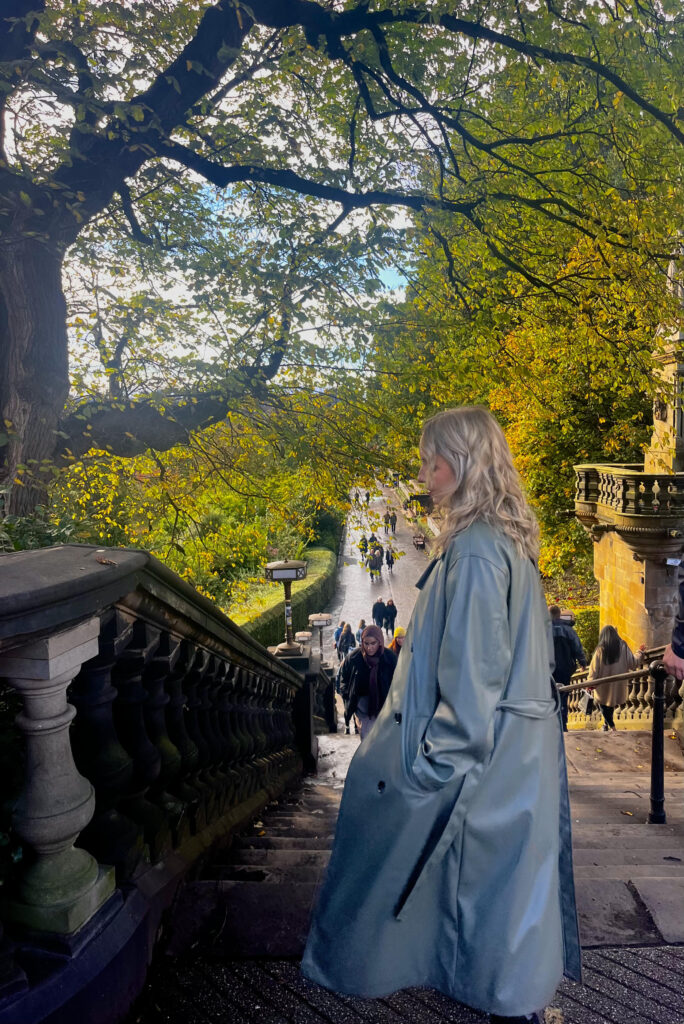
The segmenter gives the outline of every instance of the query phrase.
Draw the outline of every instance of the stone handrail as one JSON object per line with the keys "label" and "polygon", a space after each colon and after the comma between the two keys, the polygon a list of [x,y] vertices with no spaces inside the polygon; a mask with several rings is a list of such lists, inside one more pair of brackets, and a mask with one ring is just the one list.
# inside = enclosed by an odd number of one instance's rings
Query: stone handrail
{"label": "stone handrail", "polygon": [[[627,685],[626,701],[614,710],[614,719],[616,724],[628,729],[650,730],[654,712],[654,682],[648,666],[654,658],[662,656],[663,647],[645,651],[645,665],[633,671],[587,683],[588,669],[581,670],[573,675],[570,685],[558,689],[568,693],[568,725],[570,729],[600,728],[604,719],[598,706],[589,716],[581,710],[579,705],[584,687],[592,687],[597,702],[600,702],[601,684],[624,681]],[[684,700],[684,685],[668,677],[665,684],[665,727],[673,726],[677,713]]]}
{"label": "stone handrail", "polygon": [[[325,712],[324,693],[329,681],[322,673],[313,686],[237,627],[215,606],[146,552],[69,546],[0,555],[0,678],[22,697],[23,709],[16,721],[27,748],[23,788],[14,801],[13,829],[25,852],[0,909],[9,942],[0,935],[0,1022],[9,1021],[22,994],[35,1002],[36,995],[12,952],[12,939],[50,951],[54,962],[54,948],[73,956],[96,921],[130,909],[131,892],[145,893],[144,915],[157,922],[185,871],[216,839],[226,838],[302,772],[303,754],[311,755],[314,721]],[[12,996],[6,1018],[2,996]]]}

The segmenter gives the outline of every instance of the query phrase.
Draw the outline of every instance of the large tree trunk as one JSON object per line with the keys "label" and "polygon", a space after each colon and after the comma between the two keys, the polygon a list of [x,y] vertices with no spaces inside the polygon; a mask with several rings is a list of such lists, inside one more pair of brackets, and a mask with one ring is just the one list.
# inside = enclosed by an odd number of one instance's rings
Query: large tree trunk
{"label": "large tree trunk", "polygon": [[16,514],[29,514],[45,500],[46,486],[50,478],[50,464],[57,439],[58,420],[64,409],[69,387],[66,305],[61,282],[62,252],[35,239],[23,237],[0,244],[0,416],[4,422],[0,422],[0,489],[6,489],[4,512]]}

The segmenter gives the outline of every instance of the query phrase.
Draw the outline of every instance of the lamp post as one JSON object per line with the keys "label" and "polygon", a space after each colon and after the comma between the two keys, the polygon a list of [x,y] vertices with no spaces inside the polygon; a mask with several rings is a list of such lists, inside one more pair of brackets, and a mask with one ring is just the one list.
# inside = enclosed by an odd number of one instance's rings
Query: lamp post
{"label": "lamp post", "polygon": [[323,628],[330,625],[332,622],[332,616],[326,613],[313,613],[308,616],[309,625],[313,627],[318,627],[319,631],[319,646],[321,657],[323,656]]}
{"label": "lamp post", "polygon": [[275,582],[282,582],[284,586],[285,598],[285,641],[277,646],[277,652],[283,654],[301,654],[300,645],[294,642],[292,628],[291,586],[294,580],[303,580],[307,574],[307,565],[305,561],[284,559],[286,560],[267,563],[264,572],[265,578]]}

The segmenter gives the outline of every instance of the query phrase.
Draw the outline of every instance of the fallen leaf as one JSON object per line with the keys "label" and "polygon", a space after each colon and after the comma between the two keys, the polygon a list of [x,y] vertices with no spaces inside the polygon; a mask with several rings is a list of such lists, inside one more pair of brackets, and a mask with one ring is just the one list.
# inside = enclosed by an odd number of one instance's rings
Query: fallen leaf
{"label": "fallen leaf", "polygon": [[260,836],[262,836],[266,834],[266,830],[263,829],[258,832],[259,837]]}
{"label": "fallen leaf", "polygon": [[110,559],[99,557],[95,559],[97,563],[104,565],[116,566],[118,563]]}
{"label": "fallen leaf", "polygon": [[620,812],[624,815],[629,816],[633,816],[633,812],[624,810],[623,810]]}

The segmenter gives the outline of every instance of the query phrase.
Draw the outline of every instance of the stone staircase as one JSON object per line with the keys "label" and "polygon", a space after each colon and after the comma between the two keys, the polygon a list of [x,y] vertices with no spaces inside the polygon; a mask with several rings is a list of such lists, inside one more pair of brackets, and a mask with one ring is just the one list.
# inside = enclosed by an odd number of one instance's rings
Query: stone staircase
{"label": "stone staircase", "polygon": [[312,906],[330,856],[342,789],[306,784],[267,809],[251,828],[235,838],[231,846],[212,860],[201,879],[186,886],[176,905],[167,950],[173,956],[197,943],[217,954],[247,958],[256,956],[277,957],[300,956],[306,939]]}
{"label": "stone staircase", "polygon": [[[330,855],[341,794],[339,778],[307,782],[266,809],[262,816],[209,864],[201,879],[185,887],[175,909],[168,951],[175,956],[193,946],[216,957],[300,957],[303,950],[312,906]],[[620,773],[572,781],[573,842],[577,896],[583,947],[635,946],[684,943],[684,773],[668,774],[668,824],[645,825],[648,803],[648,779],[642,774]]]}

